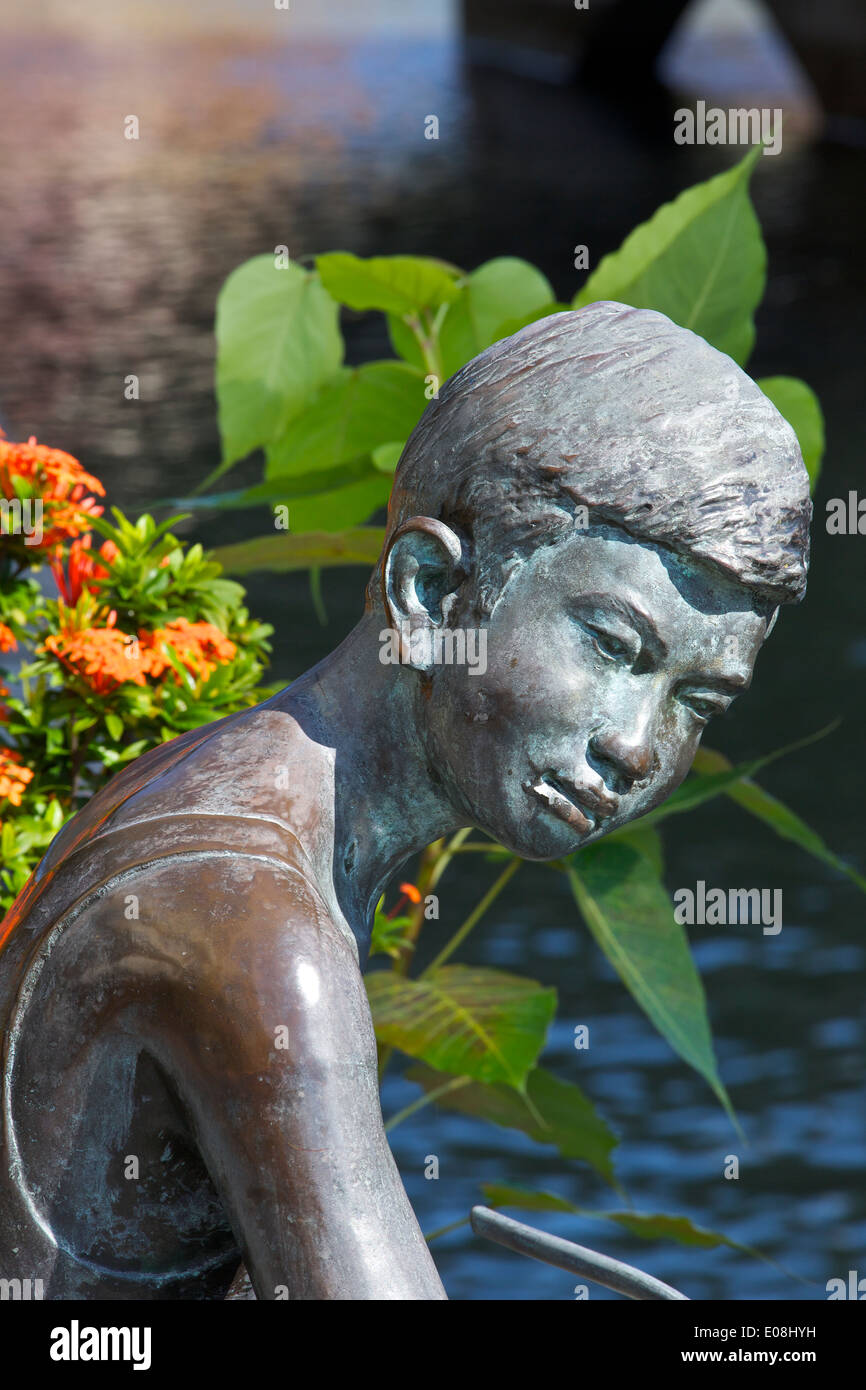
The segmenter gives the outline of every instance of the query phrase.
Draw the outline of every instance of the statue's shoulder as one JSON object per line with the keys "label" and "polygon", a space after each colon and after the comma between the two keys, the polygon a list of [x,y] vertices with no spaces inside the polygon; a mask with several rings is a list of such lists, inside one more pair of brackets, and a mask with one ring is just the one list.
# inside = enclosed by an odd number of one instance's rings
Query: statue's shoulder
{"label": "statue's shoulder", "polygon": [[244,819],[284,819],[289,806],[282,792],[280,772],[293,758],[293,721],[284,713],[259,706],[182,735],[139,757],[101,789],[56,838],[45,861],[48,867],[83,843],[134,825],[143,826],[150,821],[210,815]]}
{"label": "statue's shoulder", "polygon": [[59,833],[4,922],[4,936],[18,923],[39,930],[86,896],[131,875],[141,879],[167,859],[191,867],[194,880],[196,863],[229,859],[265,862],[300,885],[313,883],[311,865],[294,825],[293,792],[298,754],[294,722],[285,713],[260,706],[183,735],[140,757],[109,782]]}

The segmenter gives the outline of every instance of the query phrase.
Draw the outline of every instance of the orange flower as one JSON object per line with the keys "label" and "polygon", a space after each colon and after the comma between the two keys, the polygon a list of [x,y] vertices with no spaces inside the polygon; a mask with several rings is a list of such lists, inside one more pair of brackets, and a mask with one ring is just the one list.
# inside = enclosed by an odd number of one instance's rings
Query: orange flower
{"label": "orange flower", "polygon": [[116,628],[116,610],[109,612],[104,627],[74,628],[75,614],[67,610],[61,598],[60,603],[61,632],[49,636],[40,650],[52,653],[70,670],[83,678],[95,693],[108,694],[127,680],[144,687],[147,675],[157,681],[164,676],[180,684],[178,674],[165,652],[164,646],[168,646],[192,675],[207,678],[219,662],[231,660],[238,649],[218,628],[207,622],[190,623],[185,617],[170,621],[164,628],[151,632],[142,629],[136,638]]}
{"label": "orange flower", "polygon": [[387,921],[395,918],[401,910],[405,910],[409,903],[417,905],[422,902],[422,895],[415,885],[405,881],[399,885],[401,895],[389,912],[384,914]]}
{"label": "orange flower", "polygon": [[25,443],[12,443],[0,437],[0,493],[10,501],[17,497],[13,479],[23,479],[29,486],[28,491],[43,502],[44,512],[42,540],[36,549],[51,550],[63,542],[74,538],[87,529],[88,517],[101,516],[103,509],[89,493],[105,496],[104,487],[98,479],[86,472],[75,458],[63,451],[38,444],[34,435]]}
{"label": "orange flower", "polygon": [[[63,569],[62,558],[59,548],[52,556],[50,564],[57,586],[66,604],[74,607],[85,588],[92,593],[97,592],[98,586],[94,581],[108,576],[109,570],[99,563],[91,552],[92,533],[88,532],[82,537],[71,542],[66,574]],[[113,540],[105,540],[98,554],[109,566],[119,552]]]}
{"label": "orange flower", "polygon": [[167,623],[165,627],[151,633],[139,632],[147,673],[158,679],[168,670],[177,681],[177,674],[162,648],[163,644],[171,649],[191,675],[207,678],[219,662],[229,661],[236,655],[236,645],[215,626],[207,622],[192,622],[182,617]]}
{"label": "orange flower", "polygon": [[[145,667],[136,639],[116,628],[116,612],[111,609],[104,627],[92,627],[76,630],[67,625],[57,634],[49,635],[41,649],[54,655],[70,670],[82,677],[95,693],[106,695],[128,680],[142,687],[145,683]],[[64,609],[61,602],[61,618]]]}
{"label": "orange flower", "polygon": [[0,749],[0,800],[8,799],[13,806],[20,806],[26,786],[34,778],[34,770],[20,765],[20,754],[14,750]]}
{"label": "orange flower", "polygon": [[0,653],[17,649],[17,641],[13,633],[9,627],[0,622]]}

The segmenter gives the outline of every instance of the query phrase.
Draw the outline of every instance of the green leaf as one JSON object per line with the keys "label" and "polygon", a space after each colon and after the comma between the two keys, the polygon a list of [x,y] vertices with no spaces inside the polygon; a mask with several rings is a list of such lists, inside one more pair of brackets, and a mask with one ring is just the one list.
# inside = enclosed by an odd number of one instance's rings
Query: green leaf
{"label": "green leaf", "polygon": [[351,484],[376,478],[381,470],[376,468],[371,457],[362,456],[332,468],[300,474],[289,473],[278,475],[245,489],[221,492],[185,499],[185,505],[197,510],[237,510],[289,501],[293,499],[317,497],[324,493],[335,492]]}
{"label": "green leaf", "polygon": [[316,264],[324,286],[336,300],[354,310],[378,309],[391,314],[404,315],[435,307],[456,297],[458,292],[452,268],[432,258],[398,255],[363,259],[348,252],[332,252],[317,257]]}
{"label": "green leaf", "polygon": [[223,449],[222,463],[207,482],[222,474],[232,463],[283,434],[290,419],[304,407],[311,394],[339,370],[344,350],[338,323],[338,307],[315,274],[293,264],[277,269],[272,255],[262,255],[244,263],[228,277],[218,298],[216,318],[217,357],[216,384]]}
{"label": "green leaf", "polygon": [[124,728],[123,720],[116,713],[108,712],[105,715],[105,724],[109,734],[114,741],[118,742],[123,738]]}
{"label": "green leaf", "polygon": [[574,1213],[578,1210],[572,1202],[555,1194],[544,1191],[530,1190],[518,1185],[498,1183],[483,1183],[481,1189],[486,1203],[490,1208],[513,1207],[527,1211],[548,1211]]}
{"label": "green leaf", "polygon": [[243,491],[215,494],[192,500],[192,505],[217,510],[237,510],[271,504],[289,504],[289,527],[300,534],[315,531],[341,532],[366,520],[377,510],[387,504],[393,479],[375,467],[371,458],[365,457],[323,472],[277,476]]}
{"label": "green leaf", "polygon": [[815,832],[797,815],[776,798],[753,782],[743,779],[728,789],[727,794],[731,799],[767,824],[782,838],[790,841],[830,867],[844,874],[863,891],[866,892],[866,879],[829,849],[819,835]]}
{"label": "green leaf", "polygon": [[392,478],[371,467],[370,476],[338,489],[296,499],[290,504],[289,523],[292,530],[302,534],[315,531],[341,533],[368,519],[373,513],[387,504],[392,484]]}
{"label": "green leaf", "polygon": [[796,433],[813,492],[819,475],[825,444],[824,419],[817,397],[808,385],[799,379],[782,376],[761,378],[756,383],[789,423]]}
{"label": "green leaf", "polygon": [[510,336],[532,323],[540,319],[557,313],[569,311],[572,307],[570,304],[554,301],[545,304],[525,314],[505,320],[498,326],[496,340]]}
{"label": "green leaf", "polygon": [[686,932],[675,920],[671,901],[649,858],[632,844],[612,840],[587,847],[569,859],[567,872],[577,904],[594,937],[642,1009],[677,1053],[703,1076],[736,1124],[729,1098],[717,1072],[702,983],[691,956]]}
{"label": "green leaf", "polygon": [[669,1239],[686,1246],[703,1249],[710,1249],[725,1246],[770,1263],[775,1263],[754,1248],[735,1241],[721,1233],[697,1225],[688,1218],[661,1213],[645,1213],[634,1211],[605,1211],[580,1207],[557,1195],[544,1191],[534,1191],[517,1186],[502,1184],[482,1184],[486,1204],[491,1207],[512,1207],[529,1211],[569,1212],[584,1218],[614,1222],[639,1238],[647,1240]]}
{"label": "green leaf", "polygon": [[451,1075],[468,1076],[483,1082],[502,1082],[521,1091],[544,1043],[556,1006],[556,992],[533,981],[495,970],[446,965],[418,980],[408,979],[389,970],[365,977],[378,1040]]}
{"label": "green leaf", "polygon": [[415,944],[407,935],[412,926],[412,918],[404,913],[391,918],[385,914],[382,907],[384,895],[376,909],[370,945],[370,956],[385,954],[396,960],[400,959],[401,955],[407,952],[411,955]]}
{"label": "green leaf", "polygon": [[405,447],[405,441],[392,441],[383,444],[372,451],[371,456],[374,467],[383,472],[393,475],[400,458]]}
{"label": "green leaf", "polygon": [[761,148],[754,148],[737,166],[686,190],[631,233],[616,252],[604,257],[573,301],[574,309],[602,299],[660,311],[678,324],[697,333],[741,365],[748,359],[755,337],[753,314],[764,293],[766,255],[759,224],[748,194],[748,182]]}
{"label": "green leaf", "polygon": [[614,1221],[632,1234],[646,1240],[671,1239],[680,1244],[705,1249],[715,1248],[721,1245],[747,1252],[763,1259],[758,1252],[731,1239],[718,1232],[695,1225],[689,1218],[661,1213],[646,1213],[626,1211],[592,1212],[596,1218]]}
{"label": "green leaf", "polygon": [[528,262],[514,257],[500,257],[487,262],[470,274],[457,299],[449,308],[443,323],[439,340],[443,374],[446,379],[483,350],[503,336],[502,328],[505,322],[541,312],[554,301],[553,290],[544,275]]}
{"label": "green leaf", "polygon": [[307,569],[312,566],[329,567],[348,565],[374,566],[384,543],[385,529],[377,527],[357,527],[341,532],[328,533],[320,531],[298,534],[280,532],[229,545],[213,551],[213,556],[228,573],[242,574],[263,570],[283,573]]}
{"label": "green leaf", "polygon": [[780,758],[807,746],[824,737],[837,726],[838,720],[826,727],[791,744],[735,767],[720,755],[701,748],[696,754],[693,765],[694,774],[673,792],[662,805],[639,819],[637,824],[642,826],[654,825],[671,815],[688,811],[722,793],[728,793],[733,786],[744,778],[750,778],[758,771]]}
{"label": "green leaf", "polygon": [[428,369],[418,338],[402,316],[395,314],[387,314],[387,323],[390,342],[395,353],[412,367],[426,374]]}
{"label": "green leaf", "polygon": [[423,376],[402,362],[382,361],[345,371],[321,391],[315,400],[289,424],[285,432],[267,448],[266,478],[330,469],[349,460],[366,455],[385,443],[407,438],[427,405]]}
{"label": "green leaf", "polygon": [[[783,839],[790,841],[828,866],[846,876],[866,893],[866,879],[827,847],[822,838],[795,813],[759,785],[745,777],[741,777],[734,782],[725,786],[724,791],[736,803],[764,822]],[[700,764],[696,758],[696,766],[711,774],[731,768],[731,764],[723,755],[710,750],[701,750]]]}
{"label": "green leaf", "polygon": [[663,844],[659,833],[645,818],[613,832],[606,836],[607,843],[621,841],[631,845],[648,859],[654,871],[659,878],[663,875],[664,869]]}
{"label": "green leaf", "polygon": [[[538,1143],[553,1145],[563,1158],[587,1161],[610,1185],[617,1186],[611,1156],[618,1139],[580,1088],[536,1066],[527,1076],[525,1096],[504,1084],[473,1082],[460,1089],[441,1095],[436,1102],[440,1107],[525,1133]],[[427,1092],[440,1088],[445,1080],[443,1074],[425,1066],[414,1066],[406,1072],[406,1079],[418,1083]]]}

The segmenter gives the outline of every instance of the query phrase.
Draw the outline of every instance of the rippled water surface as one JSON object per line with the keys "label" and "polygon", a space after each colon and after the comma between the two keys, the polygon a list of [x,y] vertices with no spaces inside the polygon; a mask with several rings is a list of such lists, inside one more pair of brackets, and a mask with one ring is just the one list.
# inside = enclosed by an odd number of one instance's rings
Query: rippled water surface
{"label": "rippled water surface", "polygon": [[[290,42],[279,28],[233,29],[205,21],[177,31],[6,27],[0,45],[2,216],[0,243],[0,421],[12,438],[31,434],[80,456],[122,506],[136,510],[195,485],[218,460],[212,384],[214,299],[223,277],[244,258],[286,243],[295,257],[329,249],[434,254],[468,268],[496,254],[521,254],[540,265],[564,299],[578,286],[572,247],[587,243],[593,262],[662,201],[721,167],[716,151],[674,148],[665,102],[627,114],[577,90],[465,69],[448,39]],[[638,1263],[695,1297],[819,1299],[829,1278],[866,1265],[864,1070],[864,900],[855,888],[727,805],[713,805],[666,828],[667,885],[774,886],[784,891],[784,930],[772,938],[749,926],[693,928],[693,946],[707,989],[720,1066],[746,1135],[740,1140],[708,1091],[646,1023],[580,924],[557,874],[527,865],[464,950],[463,959],[527,973],[560,991],[560,1012],[543,1061],[584,1087],[622,1136],[618,1173],[638,1209],[682,1212],[768,1254],[774,1265],[729,1249],[698,1251],[641,1242],[617,1229],[564,1216],[543,1219],[548,1228]],[[863,869],[864,538],[826,536],[823,501],[862,485],[864,265],[857,243],[864,150],[817,144],[760,163],[753,190],[769,246],[770,274],[751,371],[802,375],[819,391],[828,419],[829,451],[817,507],[811,587],[803,608],[783,614],[750,691],[710,741],[737,760],[774,748],[842,717],[835,734],[767,771],[763,783],[796,808],[832,847]],[[428,1108],[393,1133],[394,1151],[425,1230],[465,1218],[484,1180],[546,1188],[587,1206],[616,1204],[590,1173],[519,1136]],[[252,611],[277,625],[275,674],[289,680],[338,642],[362,609],[362,572],[326,574],[327,630],[315,621],[304,576],[251,579]],[[463,1226],[433,1246],[453,1298],[571,1299],[573,1277],[481,1244]],[[439,947],[496,870],[462,862],[441,890],[442,919],[428,946]],[[353,362],[387,353],[377,323],[355,316],[346,328]],[[197,527],[210,544],[260,531],[263,520],[250,514]],[[385,1112],[394,1113],[418,1093],[397,1075],[385,1084]],[[123,400],[126,374],[141,377],[141,401]],[[423,140],[427,113],[439,113],[441,140]],[[589,1024],[590,1050],[573,1049],[575,1023]],[[122,120],[138,114],[142,139],[124,141]],[[739,1181],[722,1178],[727,1154],[740,1156]],[[423,1179],[428,1154],[439,1156],[439,1180]]]}

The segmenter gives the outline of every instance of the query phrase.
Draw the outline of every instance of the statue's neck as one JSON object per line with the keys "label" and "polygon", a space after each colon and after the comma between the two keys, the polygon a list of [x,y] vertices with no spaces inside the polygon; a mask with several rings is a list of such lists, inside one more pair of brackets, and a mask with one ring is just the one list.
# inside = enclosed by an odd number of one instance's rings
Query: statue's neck
{"label": "statue's neck", "polygon": [[411,669],[379,661],[381,619],[367,614],[342,644],[324,660],[267,703],[291,716],[297,727],[309,815],[305,819],[302,840],[309,853],[322,895],[334,916],[343,919],[356,938],[362,963],[366,960],[376,904],[391,877],[411,855],[442,836],[458,829],[463,821],[431,777],[415,714],[419,676]]}

